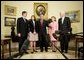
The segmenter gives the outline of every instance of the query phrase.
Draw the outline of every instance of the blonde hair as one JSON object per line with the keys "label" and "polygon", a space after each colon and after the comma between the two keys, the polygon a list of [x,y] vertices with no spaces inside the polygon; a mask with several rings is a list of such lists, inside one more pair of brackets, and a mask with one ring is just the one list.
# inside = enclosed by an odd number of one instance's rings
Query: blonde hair
{"label": "blonde hair", "polygon": [[55,20],[53,21],[56,21],[56,17],[54,16],[52,16],[51,19],[54,18]]}

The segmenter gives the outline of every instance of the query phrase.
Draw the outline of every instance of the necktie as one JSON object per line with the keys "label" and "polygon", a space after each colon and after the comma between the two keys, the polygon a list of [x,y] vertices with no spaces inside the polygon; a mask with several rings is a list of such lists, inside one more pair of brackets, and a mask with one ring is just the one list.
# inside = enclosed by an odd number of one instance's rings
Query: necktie
{"label": "necktie", "polygon": [[26,22],[26,19],[24,17],[24,22]]}
{"label": "necktie", "polygon": [[41,27],[43,24],[43,20],[41,20]]}

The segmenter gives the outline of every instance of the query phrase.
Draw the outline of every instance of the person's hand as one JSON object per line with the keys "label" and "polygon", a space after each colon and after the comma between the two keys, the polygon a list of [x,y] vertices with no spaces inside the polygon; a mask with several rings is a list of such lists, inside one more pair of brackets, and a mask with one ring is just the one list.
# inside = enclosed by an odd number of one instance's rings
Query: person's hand
{"label": "person's hand", "polygon": [[50,29],[53,29],[51,28],[53,27],[49,26]]}
{"label": "person's hand", "polygon": [[30,32],[27,34],[31,34],[33,32]]}
{"label": "person's hand", "polygon": [[18,37],[21,37],[21,33],[18,33]]}
{"label": "person's hand", "polygon": [[70,32],[67,33],[70,34]]}
{"label": "person's hand", "polygon": [[28,35],[28,36],[32,33],[30,32],[26,34]]}

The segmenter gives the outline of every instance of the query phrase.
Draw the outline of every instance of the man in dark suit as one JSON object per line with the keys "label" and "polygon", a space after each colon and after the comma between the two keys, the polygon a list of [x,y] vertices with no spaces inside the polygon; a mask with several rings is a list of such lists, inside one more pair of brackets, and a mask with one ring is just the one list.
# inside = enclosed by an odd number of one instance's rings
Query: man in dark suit
{"label": "man in dark suit", "polygon": [[[19,44],[19,53],[20,51],[20,50],[24,42],[27,38],[28,32],[29,34],[29,29],[28,20],[26,19],[27,13],[28,12],[24,11],[22,13],[22,17],[18,18],[17,23],[17,32],[19,39],[20,37]],[[29,53],[27,52],[25,51],[25,53]]]}
{"label": "man in dark suit", "polygon": [[46,28],[48,25],[47,26],[47,21],[44,20],[43,15],[42,13],[40,16],[40,19],[37,21],[38,25],[38,31],[39,39],[40,47],[40,51],[43,52],[43,47],[45,47],[45,51],[48,52],[48,43],[46,38],[47,34],[47,32]]}
{"label": "man in dark suit", "polygon": [[59,40],[60,38],[61,51],[64,52],[64,49],[66,54],[68,51],[68,47],[69,37],[71,25],[69,17],[67,17],[65,16],[65,12],[64,11],[60,13],[61,18],[60,18],[58,22],[59,26],[60,35]]}

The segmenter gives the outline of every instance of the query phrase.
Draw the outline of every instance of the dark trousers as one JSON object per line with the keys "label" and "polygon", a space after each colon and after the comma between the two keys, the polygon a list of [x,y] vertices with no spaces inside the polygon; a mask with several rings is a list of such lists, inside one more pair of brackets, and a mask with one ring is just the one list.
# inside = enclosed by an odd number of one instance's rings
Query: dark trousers
{"label": "dark trousers", "polygon": [[48,51],[48,43],[46,39],[46,35],[44,34],[39,34],[39,39],[40,47],[41,53],[43,51],[43,47],[45,47],[45,51]]}
{"label": "dark trousers", "polygon": [[68,50],[68,48],[69,36],[68,34],[61,34],[60,37],[60,42],[61,50],[63,53],[64,49],[66,53]]}
{"label": "dark trousers", "polygon": [[20,50],[24,42],[27,38],[26,36],[21,36],[19,39],[19,53],[20,51]]}

